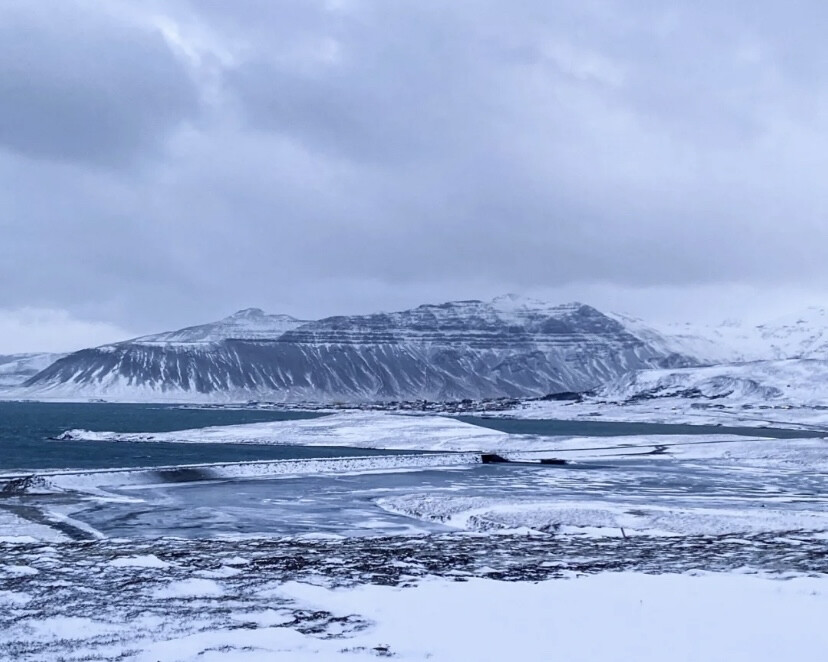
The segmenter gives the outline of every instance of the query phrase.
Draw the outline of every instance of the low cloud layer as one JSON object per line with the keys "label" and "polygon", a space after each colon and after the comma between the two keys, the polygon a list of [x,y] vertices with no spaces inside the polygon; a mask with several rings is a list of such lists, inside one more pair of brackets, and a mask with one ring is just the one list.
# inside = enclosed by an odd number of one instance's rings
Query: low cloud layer
{"label": "low cloud layer", "polygon": [[132,336],[129,332],[122,328],[107,322],[80,320],[72,317],[68,312],[61,310],[25,308],[13,310],[0,309],[0,346],[3,350],[0,354],[16,354],[34,351],[43,352],[67,352],[122,340]]}
{"label": "low cloud layer", "polygon": [[517,291],[585,300],[651,317],[742,314],[760,318],[782,307],[818,302],[828,281],[823,249],[828,239],[828,195],[821,180],[828,164],[828,48],[819,34],[828,10],[817,2],[771,3],[656,2],[390,3],[353,0],[291,2],[187,0],[139,3],[68,0],[31,3],[12,1],[0,6],[0,281],[0,308],[46,307],[143,333],[208,320],[251,305],[307,317]]}

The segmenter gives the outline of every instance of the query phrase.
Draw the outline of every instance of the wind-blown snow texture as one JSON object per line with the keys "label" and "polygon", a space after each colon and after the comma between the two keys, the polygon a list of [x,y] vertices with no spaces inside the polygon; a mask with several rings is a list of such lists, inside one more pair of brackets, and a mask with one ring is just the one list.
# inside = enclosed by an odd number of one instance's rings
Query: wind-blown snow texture
{"label": "wind-blown snow texture", "polygon": [[590,389],[627,372],[643,368],[696,364],[692,358],[668,351],[631,333],[623,324],[584,304],[553,305],[512,297],[501,297],[490,302],[466,301],[424,306],[396,313],[329,318],[304,324],[249,310],[218,323],[77,352],[55,363],[27,382],[26,397],[99,397],[122,400],[171,401],[264,399],[286,401],[350,401],[420,399],[437,400],[510,396],[537,396],[552,392]]}

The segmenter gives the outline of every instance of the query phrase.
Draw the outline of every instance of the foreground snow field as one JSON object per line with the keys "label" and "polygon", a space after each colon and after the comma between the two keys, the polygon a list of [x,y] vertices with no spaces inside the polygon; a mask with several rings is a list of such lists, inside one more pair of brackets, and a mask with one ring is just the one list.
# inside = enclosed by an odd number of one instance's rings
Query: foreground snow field
{"label": "foreground snow field", "polygon": [[169,660],[376,660],[378,656],[406,660],[458,661],[551,660],[581,661],[610,660],[645,662],[719,660],[752,662],[790,660],[801,662],[822,660],[828,645],[828,632],[823,626],[824,613],[828,608],[828,584],[822,579],[799,579],[783,582],[740,576],[648,576],[620,574],[537,583],[508,583],[482,579],[461,583],[430,580],[410,589],[370,586],[338,591],[294,582],[283,585],[277,593],[309,610],[323,610],[342,617],[359,617],[365,628],[341,637],[324,638],[290,629],[288,614],[273,612],[238,614],[238,620],[265,625],[252,632],[243,629],[203,633],[148,645],[135,659],[148,661]]}
{"label": "foreground snow field", "polygon": [[313,660],[500,660],[738,661],[823,660],[828,639],[823,619],[828,608],[828,539],[791,533],[783,535],[689,536],[678,539],[571,538],[540,535],[481,536],[453,535],[371,538],[320,538],[187,541],[171,539],[0,546],[0,659],[35,661],[123,660],[153,662]]}

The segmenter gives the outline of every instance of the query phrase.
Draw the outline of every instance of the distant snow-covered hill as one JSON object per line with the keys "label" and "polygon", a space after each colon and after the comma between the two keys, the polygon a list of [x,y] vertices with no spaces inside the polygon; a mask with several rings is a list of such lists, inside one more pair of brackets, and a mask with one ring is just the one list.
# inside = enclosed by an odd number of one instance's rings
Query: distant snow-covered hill
{"label": "distant snow-covered hill", "polygon": [[315,402],[415,399],[439,400],[509,396],[535,396],[553,392],[594,388],[633,370],[661,366],[697,365],[695,357],[671,350],[669,343],[655,332],[643,339],[632,329],[591,307],[579,303],[555,305],[509,295],[486,302],[474,300],[422,306],[401,312],[335,317],[304,323],[285,316],[266,315],[258,310],[243,311],[219,322],[76,352],[60,360],[30,379],[21,394],[27,397],[83,398],[90,397],[124,400],[232,400],[255,399]]}
{"label": "distant snow-covered hill", "polygon": [[820,307],[810,307],[798,313],[785,316],[757,325],[731,320],[713,325],[701,325],[689,323],[675,324],[653,327],[639,319],[619,314],[610,315],[642,338],[650,338],[656,343],[660,337],[666,342],[664,349],[694,356],[710,364],[797,358],[828,359],[828,309]]}
{"label": "distant snow-covered hill", "polygon": [[17,387],[65,355],[53,353],[28,353],[26,354],[0,355],[0,387]]}
{"label": "distant snow-covered hill", "polygon": [[785,359],[670,370],[656,369],[642,370],[627,374],[609,382],[595,391],[595,400],[622,403],[661,398],[683,398],[721,401],[729,405],[770,403],[775,405],[792,404],[799,406],[810,406],[828,404],[828,360],[812,359]]}

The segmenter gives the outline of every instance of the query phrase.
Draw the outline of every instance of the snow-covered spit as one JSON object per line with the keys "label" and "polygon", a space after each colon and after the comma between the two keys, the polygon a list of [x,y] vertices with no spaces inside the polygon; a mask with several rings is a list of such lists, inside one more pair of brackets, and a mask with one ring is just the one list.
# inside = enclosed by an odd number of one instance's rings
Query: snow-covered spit
{"label": "snow-covered spit", "polygon": [[310,475],[329,475],[350,473],[385,472],[466,466],[480,463],[480,455],[476,453],[424,454],[301,459],[199,464],[105,470],[46,471],[35,474],[0,474],[0,487],[6,488],[9,493],[34,495],[65,491],[97,493],[100,488],[155,486],[178,482],[254,479]]}
{"label": "snow-covered spit", "polygon": [[[569,459],[589,459],[652,451],[658,448],[687,457],[710,457],[715,451],[704,445],[714,441],[720,444],[744,442],[746,438],[740,435],[629,435],[597,438],[577,436],[555,437],[506,433],[447,417],[379,412],[347,412],[313,419],[293,420],[201,428],[180,431],[153,433],[126,433],[106,431],[66,430],[57,439],[79,441],[258,444],[343,447],[408,451],[487,453],[501,453],[509,457],[533,459],[525,453],[542,453],[559,452]],[[761,431],[757,429],[756,439],[761,439]]]}
{"label": "snow-covered spit", "polygon": [[[219,426],[163,433],[134,433],[100,432],[85,430],[68,430],[58,437],[67,440],[90,440],[144,442],[278,444],[313,446],[345,446],[359,448],[398,450],[459,451],[478,451],[495,448],[518,448],[522,439],[507,434],[445,417],[394,414],[378,412],[348,412],[312,419],[278,421],[228,426]],[[523,449],[533,447],[524,443]]]}

